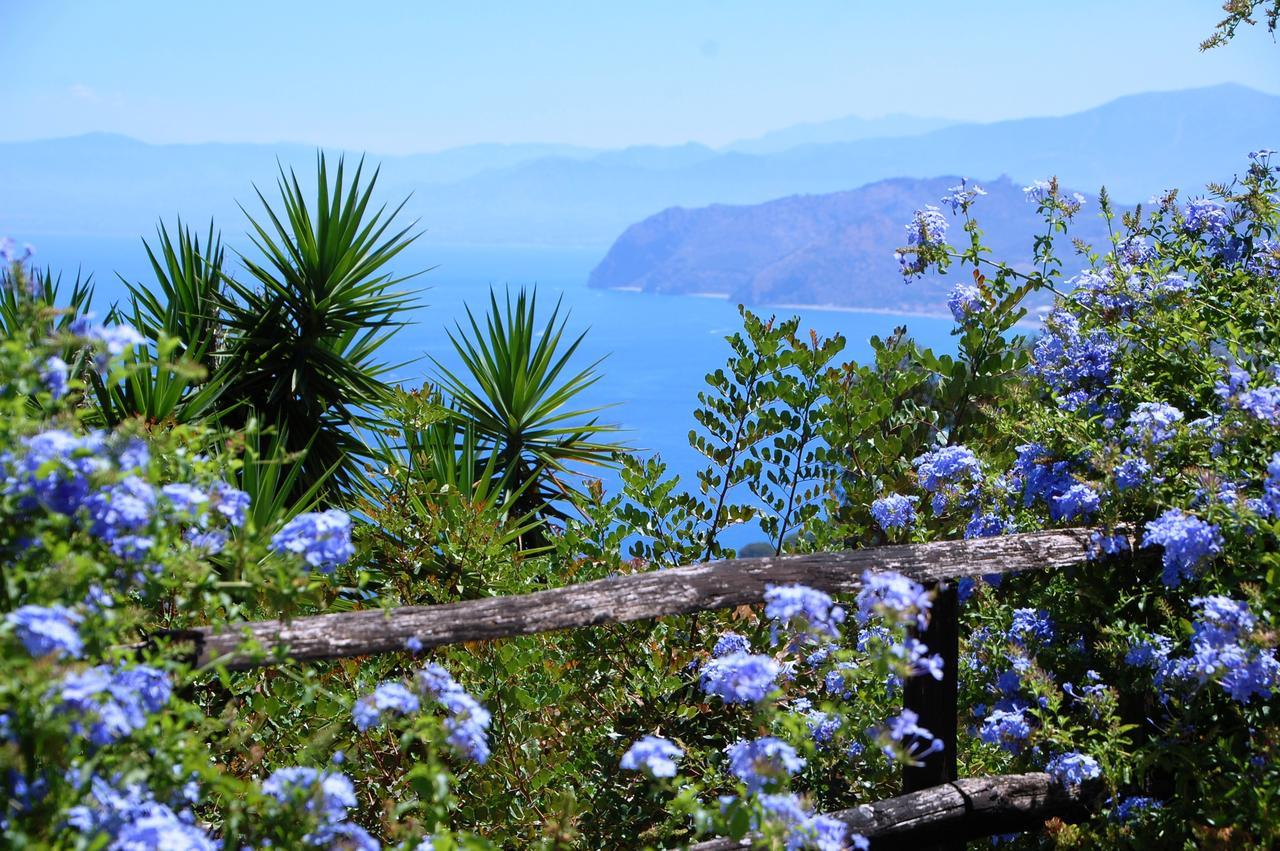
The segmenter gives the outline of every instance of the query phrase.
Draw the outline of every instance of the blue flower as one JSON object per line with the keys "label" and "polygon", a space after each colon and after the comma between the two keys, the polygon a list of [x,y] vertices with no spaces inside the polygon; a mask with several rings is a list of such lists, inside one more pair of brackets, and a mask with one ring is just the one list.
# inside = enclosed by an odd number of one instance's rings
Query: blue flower
{"label": "blue flower", "polygon": [[1161,802],[1153,798],[1144,796],[1131,796],[1119,801],[1112,810],[1111,817],[1116,822],[1125,823],[1140,818],[1143,813],[1160,809],[1162,806]]}
{"label": "blue flower", "polygon": [[1067,786],[1077,786],[1088,780],[1098,778],[1101,774],[1101,768],[1095,759],[1090,756],[1075,752],[1069,752],[1055,756],[1051,759],[1046,767],[1046,771],[1057,780]]}
{"label": "blue flower", "polygon": [[275,770],[262,784],[262,792],[283,804],[295,805],[302,804],[306,812],[317,817],[323,825],[335,825],[346,820],[348,810],[356,806],[354,789],[349,779],[339,772],[320,771],[309,767],[286,767]]}
{"label": "blue flower", "polygon": [[870,511],[872,516],[884,531],[888,532],[894,529],[907,529],[913,526],[916,521],[915,505],[920,499],[915,496],[905,496],[897,494],[890,494],[871,502]]}
{"label": "blue flower", "polygon": [[22,440],[23,454],[12,464],[11,479],[5,490],[21,496],[20,506],[27,511],[40,504],[48,509],[69,516],[75,514],[89,494],[93,477],[111,467],[103,432],[93,432],[80,438],[64,430],[52,429]]}
{"label": "blue flower", "polygon": [[68,389],[69,373],[69,368],[64,360],[56,356],[47,358],[40,372],[40,378],[55,401],[64,397]]}
{"label": "blue flower", "polygon": [[745,654],[750,652],[750,645],[747,638],[737,633],[729,631],[722,634],[718,639],[712,650],[713,657],[720,657],[735,653]]}
{"label": "blue flower", "polygon": [[1022,710],[1010,711],[995,709],[984,719],[979,732],[981,740],[1013,753],[1020,752],[1025,742],[1030,737],[1031,728],[1024,715]]}
{"label": "blue flower", "polygon": [[327,574],[354,556],[354,547],[351,541],[351,521],[347,514],[336,509],[330,509],[323,512],[311,512],[300,514],[288,522],[271,540],[271,548],[277,552],[301,556],[309,566]]}
{"label": "blue flower", "polygon": [[872,615],[879,615],[895,622],[915,622],[921,629],[926,625],[932,601],[928,591],[921,585],[895,572],[874,573],[866,570],[862,577],[862,587],[857,597],[858,621],[865,624]]}
{"label": "blue flower", "polygon": [[196,519],[204,509],[209,500],[208,495],[200,489],[187,483],[174,483],[161,487],[161,494],[167,501],[175,514],[187,519]]}
{"label": "blue flower", "polygon": [[899,715],[889,719],[883,726],[870,732],[881,741],[881,752],[890,760],[902,760],[912,764],[917,764],[930,754],[943,750],[946,746],[927,729],[918,725],[919,717],[913,710],[904,709]]}
{"label": "blue flower", "polygon": [[935,514],[941,514],[952,502],[966,507],[971,501],[981,479],[981,465],[973,452],[963,446],[948,446],[921,455],[913,461],[921,487],[932,495],[931,506]]}
{"label": "blue flower", "polygon": [[185,530],[184,538],[192,547],[210,554],[220,553],[225,547],[229,539],[227,533],[222,529],[202,530],[195,528]]}
{"label": "blue flower", "polygon": [[711,659],[703,668],[700,679],[700,686],[706,694],[719,696],[727,703],[763,702],[776,688],[776,680],[782,670],[776,661],[767,656],[738,653],[732,653],[725,656]]}
{"label": "blue flower", "polygon": [[1123,491],[1138,487],[1145,483],[1151,472],[1151,465],[1145,460],[1141,458],[1127,458],[1115,467],[1114,475],[1117,490]]}
{"label": "blue flower", "polygon": [[840,662],[824,675],[824,688],[827,693],[846,699],[852,695],[852,688],[844,672],[856,669],[856,664],[852,662]]}
{"label": "blue flower", "polygon": [[151,792],[139,784],[118,788],[99,776],[90,777],[88,802],[73,807],[68,811],[67,825],[90,838],[105,837],[110,841],[108,848],[124,851],[214,851],[222,846],[196,825],[190,811],[175,812],[169,805],[156,801]]}
{"label": "blue flower", "polygon": [[976,286],[962,283],[956,285],[950,292],[947,303],[955,321],[962,324],[973,314],[984,309],[986,305],[981,292]]}
{"label": "blue flower", "polygon": [[1023,187],[1022,190],[1027,201],[1040,204],[1052,199],[1054,193],[1053,186],[1050,181],[1038,179],[1033,181],[1030,185]]}
{"label": "blue flower", "polygon": [[944,244],[949,224],[938,208],[928,204],[924,209],[915,211],[912,222],[906,226],[908,245],[923,247]]}
{"label": "blue flower", "polygon": [[422,652],[424,645],[422,641],[418,636],[414,635],[405,640],[405,649],[414,654]]}
{"label": "blue flower", "polygon": [[809,708],[802,713],[809,731],[810,737],[819,748],[826,746],[832,741],[841,727],[841,720],[839,716],[829,714],[820,710]]}
{"label": "blue flower", "polygon": [[776,643],[779,628],[793,628],[801,638],[824,636],[835,639],[839,637],[839,624],[843,623],[845,616],[844,609],[835,604],[828,594],[799,584],[784,586],[767,585],[764,599],[766,604],[765,615],[772,620],[771,635]]}
{"label": "blue flower", "polygon": [[1221,240],[1226,236],[1231,224],[1228,212],[1220,203],[1209,199],[1194,199],[1189,202],[1184,211],[1185,227],[1190,232],[1203,235],[1214,241]]}
{"label": "blue flower", "polygon": [[1164,570],[1162,578],[1165,585],[1175,587],[1185,578],[1190,578],[1195,568],[1204,560],[1219,553],[1222,547],[1223,541],[1218,527],[1173,507],[1147,524],[1142,545],[1146,547],[1161,545],[1164,549],[1162,556]]}
{"label": "blue flower", "polygon": [[987,195],[986,191],[976,184],[969,186],[966,179],[962,179],[961,183],[948,189],[948,194],[941,198],[942,203],[951,206],[953,214],[966,211],[976,198]]}
{"label": "blue flower", "polygon": [[1100,496],[1094,488],[1086,484],[1077,482],[1073,484],[1063,492],[1052,496],[1049,500],[1050,519],[1057,521],[1068,521],[1080,518],[1088,518],[1097,511],[1100,503]]}
{"label": "blue flower", "polygon": [[1013,611],[1012,622],[1007,635],[1009,640],[1018,645],[1023,647],[1032,642],[1043,644],[1050,642],[1055,634],[1047,611],[1028,608],[1018,608]]}
{"label": "blue flower", "polygon": [[748,741],[741,740],[726,747],[725,752],[728,758],[730,772],[745,784],[750,792],[758,792],[801,770],[807,762],[789,744],[775,737],[763,737]]}
{"label": "blue flower", "polygon": [[384,682],[378,686],[373,693],[359,699],[353,707],[353,720],[358,729],[363,732],[380,722],[382,715],[390,711],[404,716],[417,711],[420,705],[418,696],[409,690],[404,684],[397,682]]}
{"label": "blue flower", "polygon": [[158,711],[168,703],[172,689],[168,676],[162,671],[146,666],[131,667],[100,665],[79,672],[68,673],[59,685],[60,711],[72,716],[72,729],[78,734],[86,734],[90,742],[96,746],[108,745],[145,726],[148,716]]}
{"label": "blue flower", "polygon": [[974,539],[998,536],[1006,533],[1012,530],[1014,525],[1011,519],[995,513],[984,513],[976,511],[966,525],[964,535],[965,539]]}
{"label": "blue flower", "polygon": [[1262,387],[1242,392],[1237,399],[1237,403],[1241,409],[1258,419],[1273,425],[1280,425],[1280,386],[1273,386]]}
{"label": "blue flower", "polygon": [[52,654],[59,658],[79,658],[83,651],[83,643],[76,626],[83,620],[81,615],[59,604],[48,607],[25,605],[9,613],[4,620],[14,628],[16,636],[30,654],[37,658]]}
{"label": "blue flower", "polygon": [[445,692],[438,700],[450,715],[444,720],[448,743],[462,756],[480,764],[486,763],[490,752],[487,741],[487,729],[491,721],[491,713],[470,695],[462,691]]}
{"label": "blue flower", "polygon": [[644,737],[633,744],[622,757],[620,767],[627,770],[645,771],[654,777],[674,777],[677,771],[677,762],[683,755],[683,750],[665,738],[650,735]]}
{"label": "blue flower", "polygon": [[448,743],[461,755],[481,764],[486,761],[490,753],[487,741],[487,729],[491,721],[491,714],[462,688],[443,667],[435,663],[431,663],[416,673],[417,685],[424,695],[437,701],[449,714],[445,722]]}
{"label": "blue flower", "polygon": [[1145,402],[1138,405],[1129,417],[1124,434],[1132,444],[1154,446],[1166,442],[1174,436],[1177,424],[1183,420],[1184,416],[1182,411],[1171,405],[1154,402]]}
{"label": "blue flower", "polygon": [[150,524],[156,503],[156,494],[151,485],[137,476],[130,475],[123,480],[89,497],[84,503],[91,521],[90,532],[107,543],[114,554],[136,560],[144,557],[152,544],[152,540],[139,534]]}
{"label": "blue flower", "polygon": [[209,495],[211,509],[217,514],[223,517],[229,525],[238,528],[244,525],[247,511],[250,505],[250,498],[248,494],[223,482],[217,482],[211,487]]}
{"label": "blue flower", "polygon": [[1117,344],[1106,332],[1098,330],[1085,335],[1080,330],[1079,320],[1068,312],[1058,309],[1046,319],[1046,328],[1034,347],[1031,368],[1059,397],[1061,407],[1069,411],[1075,411],[1096,400],[1112,384],[1114,363],[1118,352]]}

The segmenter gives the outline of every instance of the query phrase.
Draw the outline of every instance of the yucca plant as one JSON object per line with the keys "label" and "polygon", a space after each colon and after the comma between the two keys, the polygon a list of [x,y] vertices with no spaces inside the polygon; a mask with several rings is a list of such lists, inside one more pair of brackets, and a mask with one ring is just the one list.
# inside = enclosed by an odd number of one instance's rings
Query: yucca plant
{"label": "yucca plant", "polygon": [[325,155],[318,156],[314,208],[293,172],[282,169],[278,183],[282,208],[279,213],[255,187],[266,214],[261,220],[249,216],[258,257],[241,256],[249,282],[224,275],[227,293],[225,310],[228,339],[214,380],[222,385],[221,397],[227,423],[232,426],[257,415],[283,435],[288,452],[306,451],[296,485],[303,492],[325,476],[331,488],[350,489],[364,480],[359,464],[371,454],[360,431],[377,423],[376,412],[390,393],[381,376],[394,367],[377,359],[377,352],[416,304],[413,294],[396,289],[408,278],[387,273],[385,266],[415,239],[408,228],[391,229],[403,203],[388,213],[386,207],[370,208],[378,171],[365,179],[362,160],[348,182],[341,157],[331,182]]}
{"label": "yucca plant", "polygon": [[497,467],[510,477],[511,486],[519,491],[520,513],[535,511],[545,517],[558,515],[553,502],[565,496],[571,485],[563,474],[579,472],[582,466],[609,466],[621,446],[601,438],[618,431],[617,425],[601,423],[595,415],[605,407],[580,407],[579,396],[602,377],[598,370],[600,359],[575,372],[569,366],[586,334],[565,338],[566,317],[561,319],[559,299],[544,324],[538,321],[536,293],[521,289],[513,300],[508,290],[504,305],[500,305],[493,290],[483,327],[467,307],[468,329],[459,324],[448,334],[464,369],[453,371],[434,358],[438,381],[456,415],[484,441],[497,460]]}
{"label": "yucca plant", "polygon": [[226,299],[224,295],[225,251],[220,238],[211,221],[204,241],[178,219],[176,242],[162,223],[157,227],[157,245],[155,249],[144,240],[144,246],[154,274],[154,284],[143,285],[124,281],[131,294],[132,315],[125,318],[144,336],[154,340],[166,335],[180,342],[178,353],[211,374],[217,366],[217,357],[225,335],[224,314]]}
{"label": "yucca plant", "polygon": [[[43,313],[36,333],[47,336],[69,332],[69,327],[76,317],[88,311],[93,298],[94,288],[91,275],[83,278],[78,273],[68,292],[63,290],[61,275],[48,268],[42,269],[10,266],[0,263],[0,334],[12,338],[32,331],[24,323],[29,322],[26,313],[32,301]],[[76,353],[73,346],[63,352],[63,358],[69,360]]]}

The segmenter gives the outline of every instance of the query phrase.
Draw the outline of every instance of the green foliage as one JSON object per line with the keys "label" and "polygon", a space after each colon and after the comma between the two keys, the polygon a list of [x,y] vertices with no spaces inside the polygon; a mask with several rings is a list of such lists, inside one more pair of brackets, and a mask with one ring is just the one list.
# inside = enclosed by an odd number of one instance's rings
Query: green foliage
{"label": "green foliage", "polygon": [[578,397],[600,379],[599,360],[574,373],[568,368],[586,333],[570,339],[563,336],[569,317],[560,318],[559,300],[542,325],[537,314],[537,295],[521,289],[513,300],[509,291],[502,306],[492,291],[483,329],[469,307],[467,328],[460,324],[448,335],[465,369],[456,373],[435,360],[441,388],[446,393],[455,418],[486,444],[519,495],[516,499],[522,513],[536,512],[543,517],[559,515],[553,501],[566,498],[575,489],[564,475],[581,472],[583,466],[607,466],[618,445],[601,440],[619,429],[594,417],[602,408],[579,408]]}

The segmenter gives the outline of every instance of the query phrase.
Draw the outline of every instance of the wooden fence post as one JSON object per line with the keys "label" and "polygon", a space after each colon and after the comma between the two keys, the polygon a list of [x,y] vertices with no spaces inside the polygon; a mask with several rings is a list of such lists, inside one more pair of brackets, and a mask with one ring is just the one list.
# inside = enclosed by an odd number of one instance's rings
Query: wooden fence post
{"label": "wooden fence post", "polygon": [[[927,628],[916,633],[916,637],[928,647],[929,652],[939,654],[943,661],[943,675],[940,681],[927,674],[910,677],[904,687],[904,707],[915,712],[919,717],[918,723],[943,743],[943,749],[927,756],[920,766],[908,766],[904,769],[903,792],[910,793],[957,780],[958,683],[959,646],[958,599],[956,582],[929,584],[935,595]],[[932,846],[940,851],[953,851],[964,848],[964,840]]]}

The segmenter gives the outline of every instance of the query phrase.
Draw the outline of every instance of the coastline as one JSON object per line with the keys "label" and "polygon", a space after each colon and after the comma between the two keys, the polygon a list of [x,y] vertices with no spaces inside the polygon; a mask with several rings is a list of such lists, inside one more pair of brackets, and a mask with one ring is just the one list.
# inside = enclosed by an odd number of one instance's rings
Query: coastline
{"label": "coastline", "polygon": [[[936,320],[955,321],[948,310],[941,310],[859,307],[828,303],[820,304],[789,302],[770,303],[748,304],[748,308],[805,311],[818,311],[832,313],[862,314]],[[650,293],[637,286],[622,286],[602,288],[606,291],[642,294],[661,297],[679,297],[710,298],[727,300],[731,298],[730,294],[706,292],[676,293]],[[1013,327],[1034,329],[1042,327],[1043,323],[1032,312]]]}

